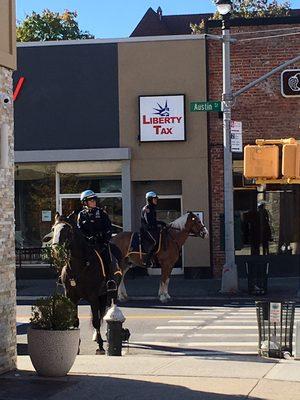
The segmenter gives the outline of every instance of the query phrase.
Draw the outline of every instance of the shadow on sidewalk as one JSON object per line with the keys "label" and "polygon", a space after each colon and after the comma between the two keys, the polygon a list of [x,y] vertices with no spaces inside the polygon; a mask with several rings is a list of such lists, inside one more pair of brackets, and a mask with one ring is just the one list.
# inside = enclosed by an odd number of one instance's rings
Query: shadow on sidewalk
{"label": "shadow on sidewalk", "polygon": [[[65,378],[42,378],[19,371],[20,376],[16,377],[14,373],[0,377],[0,399],[11,400],[61,400],[65,399],[80,400],[94,399],[109,400],[113,399],[118,400],[159,400],[163,399],[174,400],[240,400],[249,398],[245,392],[251,391],[252,387],[248,388],[243,387],[238,379],[230,379],[230,385],[224,385],[224,380],[219,380],[215,378],[196,378],[166,377],[148,376],[146,381],[144,377],[138,376],[133,376],[129,379],[117,377],[71,375]],[[225,394],[231,391],[238,394]],[[250,397],[254,400],[258,398]],[[181,381],[182,385],[177,384]]]}
{"label": "shadow on sidewalk", "polygon": [[[192,357],[196,359],[204,359],[208,357],[213,357],[214,361],[216,359],[224,361],[232,361],[234,357],[234,361],[243,362],[248,361],[246,362],[265,363],[263,364],[269,363],[273,364],[278,361],[278,359],[268,358],[264,358],[257,355],[259,354],[244,354],[232,353],[229,351],[213,350],[198,348],[175,347],[169,346],[148,344],[144,343],[132,342],[129,349],[140,349],[152,351],[151,356],[157,356],[154,351],[161,352],[172,352],[174,356],[179,357]],[[199,356],[199,351],[204,352]]]}

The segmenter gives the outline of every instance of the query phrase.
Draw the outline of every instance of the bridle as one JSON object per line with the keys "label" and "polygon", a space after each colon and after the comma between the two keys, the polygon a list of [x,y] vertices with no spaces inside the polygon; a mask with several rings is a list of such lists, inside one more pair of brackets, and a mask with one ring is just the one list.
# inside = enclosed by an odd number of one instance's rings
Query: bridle
{"label": "bridle", "polygon": [[204,238],[205,234],[205,231],[206,227],[199,221],[201,224],[201,231],[197,234],[185,228],[183,229],[177,228],[170,225],[167,229],[167,230],[170,234],[170,229],[173,229],[178,231],[185,232],[187,233],[188,237],[199,237]]}

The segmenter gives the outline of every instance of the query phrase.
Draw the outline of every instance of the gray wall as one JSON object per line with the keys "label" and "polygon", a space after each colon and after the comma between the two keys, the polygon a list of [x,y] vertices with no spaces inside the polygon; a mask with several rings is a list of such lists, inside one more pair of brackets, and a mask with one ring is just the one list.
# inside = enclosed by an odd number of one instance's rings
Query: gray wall
{"label": "gray wall", "polygon": [[14,75],[14,87],[21,76],[25,77],[24,85],[15,103],[15,150],[69,149],[80,148],[107,148],[118,147],[119,143],[118,102],[118,67],[117,44],[65,45],[17,47],[18,70]]}

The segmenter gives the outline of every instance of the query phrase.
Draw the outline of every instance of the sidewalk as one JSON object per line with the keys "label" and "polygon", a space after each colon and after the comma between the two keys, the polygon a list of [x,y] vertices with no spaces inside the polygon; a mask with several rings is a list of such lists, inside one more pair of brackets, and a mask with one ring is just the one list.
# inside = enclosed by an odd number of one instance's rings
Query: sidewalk
{"label": "sidewalk", "polygon": [[61,400],[65,399],[80,400],[90,399],[111,400],[205,400],[229,400],[252,399],[277,400],[300,400],[300,361],[265,359],[258,357],[229,356],[224,353],[223,357],[213,358],[178,356],[166,357],[136,356],[126,355],[122,357],[92,356],[77,356],[75,363],[69,375],[63,378],[44,378],[36,376],[28,356],[18,356],[18,371],[0,376],[0,399],[13,400]]}
{"label": "sidewalk", "polygon": [[[185,279],[181,276],[172,276],[170,280],[169,289],[169,294],[175,299],[220,299],[235,300],[240,299],[244,300],[249,299],[253,300],[259,298],[249,296],[247,290],[247,279],[239,279],[239,285],[240,293],[234,296],[226,295],[219,293],[221,286],[221,279]],[[160,276],[144,276],[125,280],[128,296],[132,299],[156,299],[158,291]],[[57,282],[53,279],[44,280],[31,279],[33,280],[17,280],[17,292],[18,300],[28,300],[37,296],[47,296],[53,293]],[[269,288],[267,296],[260,296],[265,299],[271,298],[274,299],[278,298],[291,299],[296,299],[299,286],[299,277],[288,277],[283,278],[269,278]]]}

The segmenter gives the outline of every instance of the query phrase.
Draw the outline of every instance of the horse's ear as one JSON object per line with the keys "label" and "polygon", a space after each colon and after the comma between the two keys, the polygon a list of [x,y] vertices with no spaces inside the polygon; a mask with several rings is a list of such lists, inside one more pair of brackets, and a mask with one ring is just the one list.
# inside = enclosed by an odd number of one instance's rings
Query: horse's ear
{"label": "horse's ear", "polygon": [[57,221],[59,219],[60,215],[61,214],[57,211],[55,214],[55,221]]}
{"label": "horse's ear", "polygon": [[72,213],[67,216],[68,221],[72,223],[76,223],[75,224],[77,223],[78,213],[80,213],[76,210],[75,209]]}

